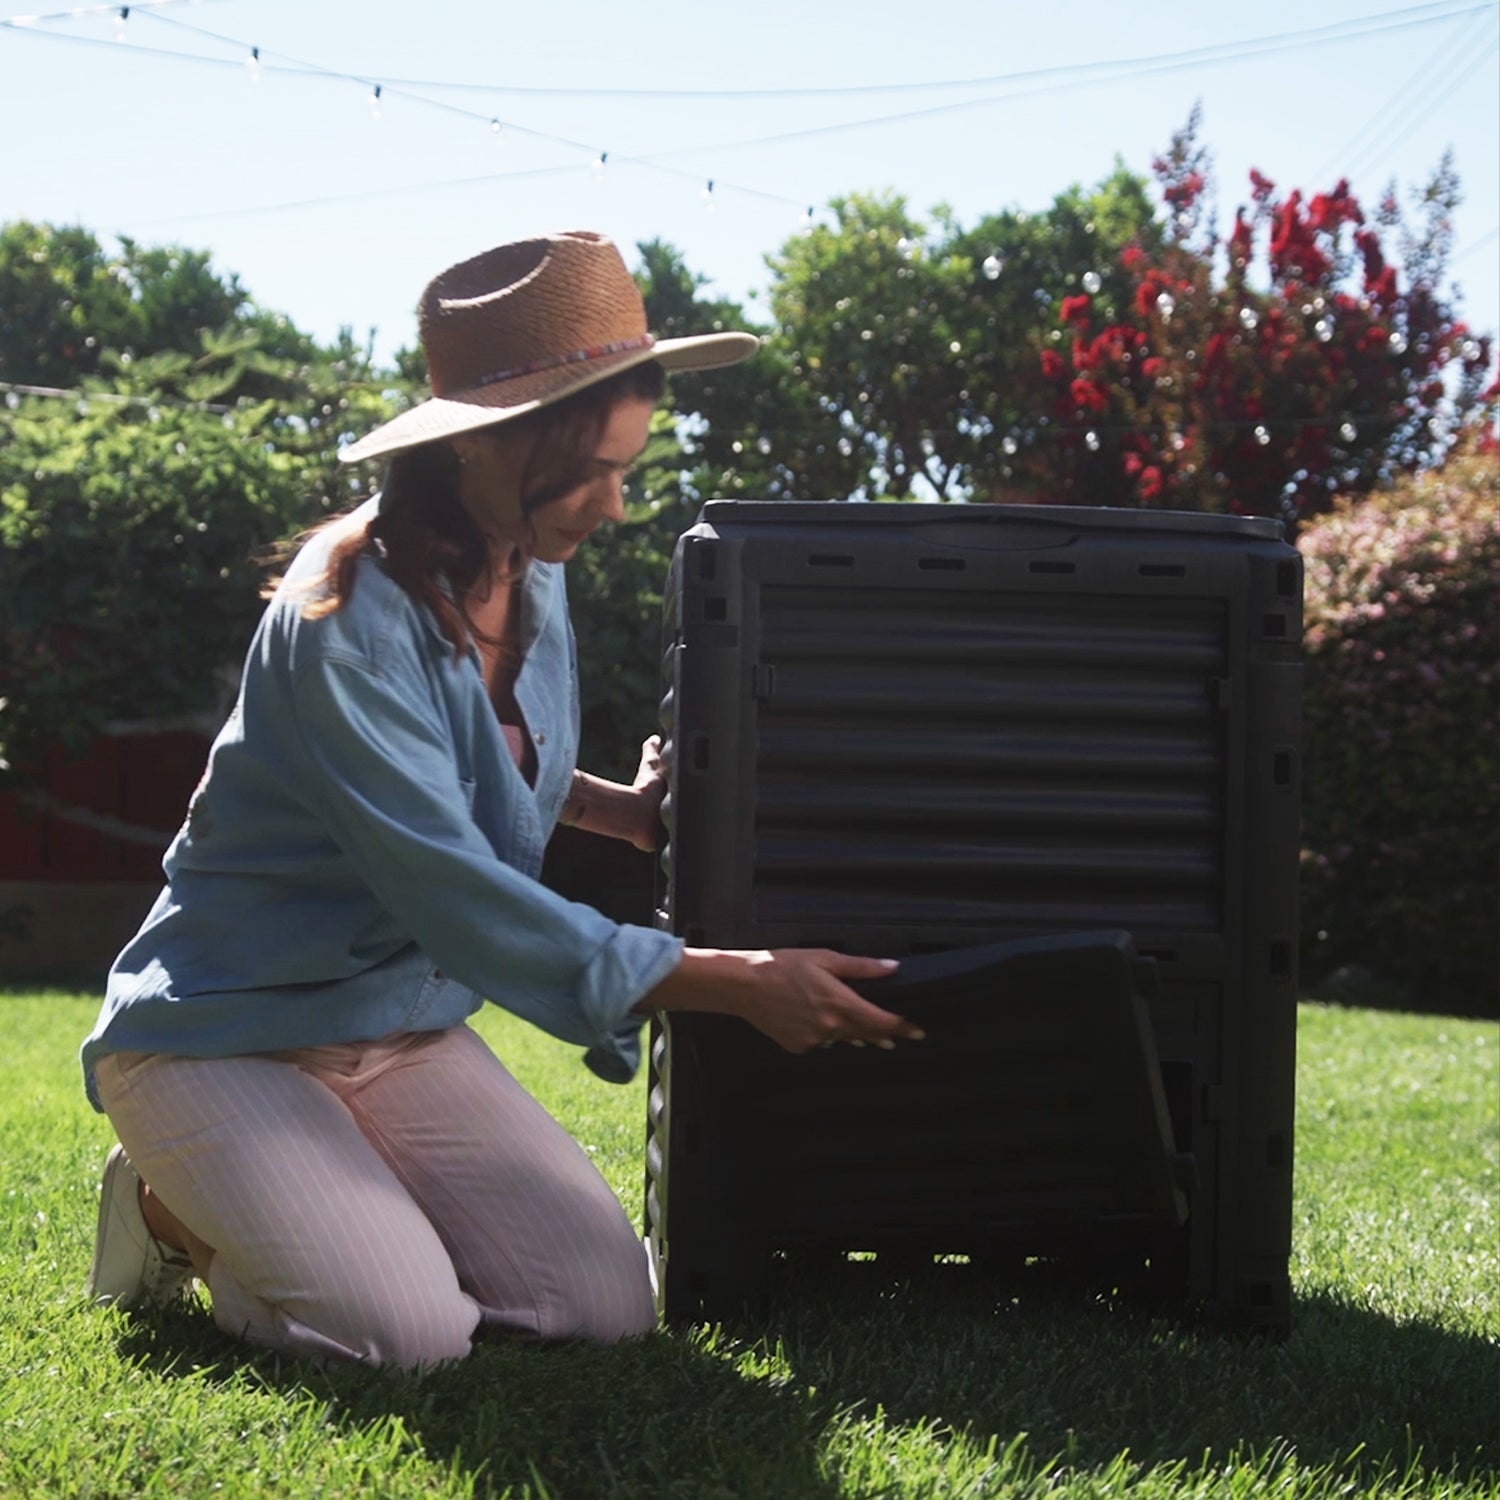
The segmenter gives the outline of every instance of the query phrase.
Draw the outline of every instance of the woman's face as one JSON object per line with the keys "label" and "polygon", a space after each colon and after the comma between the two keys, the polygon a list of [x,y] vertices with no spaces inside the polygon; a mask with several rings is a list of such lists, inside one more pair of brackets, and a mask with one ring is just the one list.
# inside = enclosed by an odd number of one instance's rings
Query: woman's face
{"label": "woman's face", "polygon": [[533,541],[532,555],[545,562],[567,562],[600,524],[624,520],[623,486],[628,469],[644,448],[655,403],[634,397],[615,404],[606,421],[588,466],[588,477],[574,489],[522,516],[519,490],[527,456],[527,445],[504,431],[467,433],[453,440],[463,460],[460,481],[460,499],[485,531],[518,538],[526,533],[528,520]]}

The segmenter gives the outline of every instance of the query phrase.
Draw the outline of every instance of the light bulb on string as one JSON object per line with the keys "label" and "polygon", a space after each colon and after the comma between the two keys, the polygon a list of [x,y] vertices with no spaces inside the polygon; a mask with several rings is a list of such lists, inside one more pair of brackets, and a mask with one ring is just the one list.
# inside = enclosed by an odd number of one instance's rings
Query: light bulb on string
{"label": "light bulb on string", "polygon": [[377,83],[373,87],[368,100],[372,120],[380,120],[381,113],[382,86]]}
{"label": "light bulb on string", "polygon": [[701,194],[706,211],[712,213],[715,207],[714,188],[714,180],[710,178],[706,182]]}
{"label": "light bulb on string", "polygon": [[602,182],[607,162],[608,152],[600,151],[593,161],[591,169],[596,182]]}
{"label": "light bulb on string", "polygon": [[800,222],[800,229],[803,234],[811,234],[815,224],[815,210],[813,206],[809,205],[802,216]]}
{"label": "light bulb on string", "polygon": [[130,13],[130,6],[122,6],[116,13],[114,23],[114,41],[124,42],[126,34],[126,29]]}
{"label": "light bulb on string", "polygon": [[492,118],[489,123],[489,128],[492,135],[498,140],[501,136],[503,132],[502,122],[497,118]]}
{"label": "light bulb on string", "polygon": [[253,46],[245,64],[247,75],[252,84],[260,82],[262,73],[258,46]]}

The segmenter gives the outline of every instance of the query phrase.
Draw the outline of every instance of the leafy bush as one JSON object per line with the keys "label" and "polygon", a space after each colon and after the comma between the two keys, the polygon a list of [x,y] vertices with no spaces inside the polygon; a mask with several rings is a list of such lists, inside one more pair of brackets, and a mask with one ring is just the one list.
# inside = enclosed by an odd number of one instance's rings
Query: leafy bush
{"label": "leafy bush", "polygon": [[1304,974],[1314,982],[1342,964],[1368,967],[1422,1003],[1472,1002],[1491,1014],[1497,1007],[1497,902],[1500,898],[1500,618],[1500,455],[1490,446],[1315,521],[1298,539],[1307,564],[1303,898]]}

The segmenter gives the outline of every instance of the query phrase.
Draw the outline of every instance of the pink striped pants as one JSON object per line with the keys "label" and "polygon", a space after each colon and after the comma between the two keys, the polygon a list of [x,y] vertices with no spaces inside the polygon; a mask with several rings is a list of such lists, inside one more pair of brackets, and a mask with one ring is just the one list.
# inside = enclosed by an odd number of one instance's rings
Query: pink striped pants
{"label": "pink striped pants", "polygon": [[616,1340],[654,1328],[655,1317],[643,1247],[615,1197],[580,1147],[512,1077],[474,1031],[463,1025],[446,1031],[396,1035],[379,1041],[228,1058],[122,1053],[103,1058],[95,1071],[106,1112],[138,1173],[178,1218],[217,1251],[207,1275],[215,1320],[226,1332],[303,1357],[352,1359],[413,1369],[464,1356],[480,1324],[536,1339]]}

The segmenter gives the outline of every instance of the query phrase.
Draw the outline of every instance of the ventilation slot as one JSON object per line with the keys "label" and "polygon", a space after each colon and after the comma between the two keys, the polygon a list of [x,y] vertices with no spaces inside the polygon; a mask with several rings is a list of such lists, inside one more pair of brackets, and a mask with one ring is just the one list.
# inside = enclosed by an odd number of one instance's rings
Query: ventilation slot
{"label": "ventilation slot", "polygon": [[710,581],[714,579],[716,574],[716,550],[710,546],[699,545],[693,549],[697,560],[697,569],[698,577],[702,580]]}
{"label": "ventilation slot", "polygon": [[1029,572],[1036,574],[1073,574],[1076,570],[1076,564],[1072,562],[1043,560],[1036,560],[1029,563]]}
{"label": "ventilation slot", "polygon": [[1288,749],[1279,749],[1273,752],[1273,783],[1275,787],[1284,789],[1291,787],[1293,778],[1293,761],[1292,752]]}
{"label": "ventilation slot", "polygon": [[1285,615],[1277,613],[1264,615],[1262,629],[1263,635],[1268,638],[1285,638],[1287,634],[1287,620]]}
{"label": "ventilation slot", "polygon": [[917,561],[918,569],[929,570],[962,571],[966,565],[965,560],[960,558],[932,557],[920,557]]}
{"label": "ventilation slot", "polygon": [[1292,562],[1277,563],[1276,572],[1276,590],[1279,595],[1286,598],[1296,598],[1298,594],[1298,566]]}
{"label": "ventilation slot", "polygon": [[1269,946],[1269,957],[1270,975],[1273,980],[1284,981],[1290,979],[1292,963],[1291,945],[1286,939],[1272,941]]}

